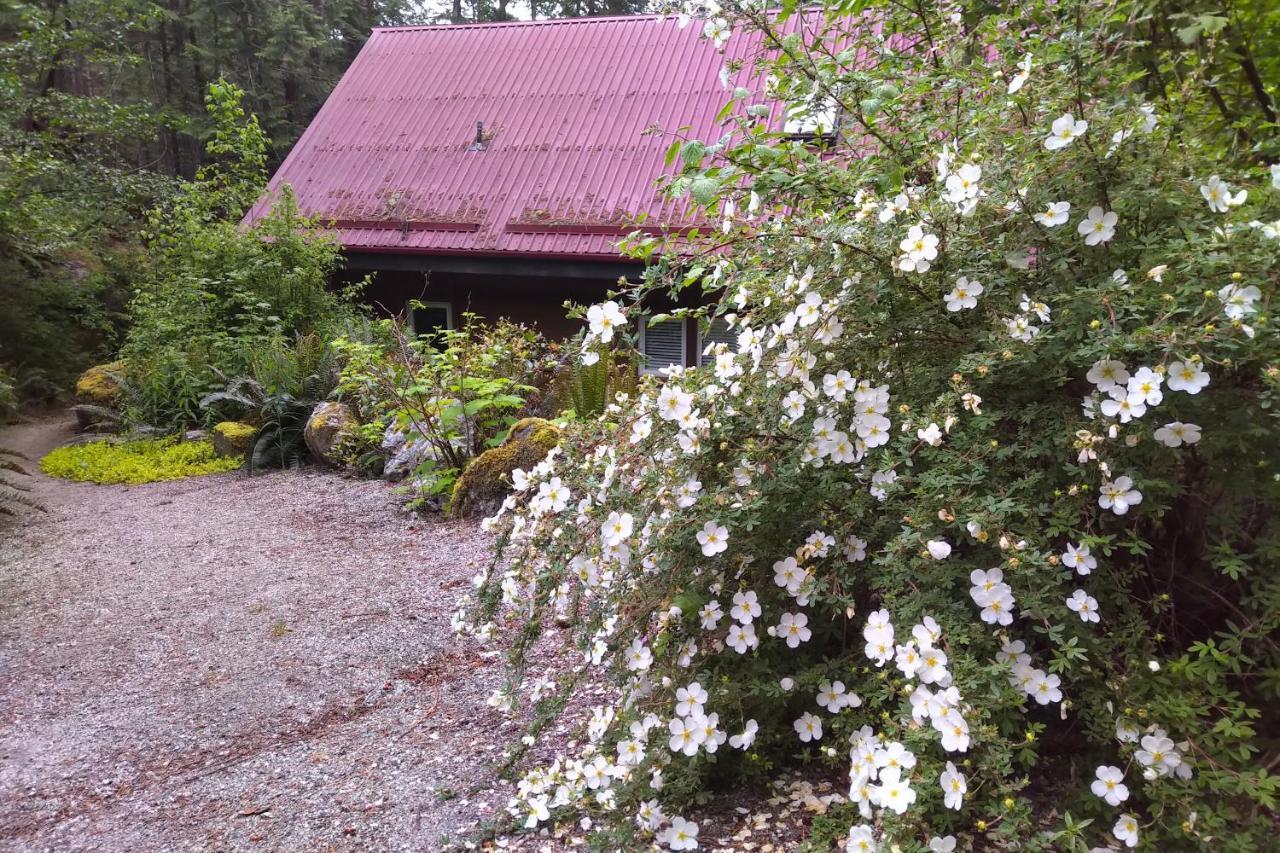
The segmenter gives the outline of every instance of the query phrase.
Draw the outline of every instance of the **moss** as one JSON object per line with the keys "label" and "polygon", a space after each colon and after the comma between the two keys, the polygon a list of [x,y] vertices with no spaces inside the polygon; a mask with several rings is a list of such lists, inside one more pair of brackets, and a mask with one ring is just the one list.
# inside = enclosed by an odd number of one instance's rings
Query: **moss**
{"label": "moss", "polygon": [[510,473],[517,468],[528,470],[544,459],[560,440],[560,429],[554,424],[541,418],[525,418],[513,425],[504,445],[486,451],[471,461],[455,483],[450,503],[451,513],[461,516],[492,511],[511,489]]}
{"label": "moss", "polygon": [[110,408],[115,406],[119,401],[122,391],[118,377],[124,374],[127,365],[123,360],[91,367],[80,376],[75,387],[76,399],[83,403]]}
{"label": "moss", "polygon": [[212,445],[216,453],[221,456],[232,457],[242,457],[247,454],[259,429],[251,424],[234,421],[224,421],[215,425],[212,429]]}
{"label": "moss", "polygon": [[221,458],[216,455],[211,441],[180,442],[174,437],[115,443],[103,441],[58,448],[45,456],[40,463],[41,469],[51,476],[103,484],[137,484],[224,472],[239,467],[239,459]]}

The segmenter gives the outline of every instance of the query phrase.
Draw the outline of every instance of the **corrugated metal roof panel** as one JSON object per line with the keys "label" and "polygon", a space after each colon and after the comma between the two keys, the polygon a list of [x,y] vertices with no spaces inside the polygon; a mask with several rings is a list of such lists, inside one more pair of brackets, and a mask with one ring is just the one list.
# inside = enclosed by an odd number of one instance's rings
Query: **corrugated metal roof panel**
{"label": "corrugated metal roof panel", "polygon": [[[271,191],[288,182],[306,213],[337,222],[341,242],[349,250],[616,257],[620,226],[644,214],[650,226],[678,227],[691,221],[686,205],[665,200],[654,189],[671,137],[643,132],[654,125],[669,133],[688,125],[692,138],[716,139],[725,131],[713,120],[730,95],[719,82],[720,70],[730,58],[749,59],[760,47],[758,36],[734,35],[723,54],[701,35],[697,22],[681,30],[674,18],[636,16],[515,23],[376,29],[270,183]],[[484,122],[486,150],[470,150],[479,122]],[[270,204],[270,193],[249,212],[250,221],[264,214]]]}

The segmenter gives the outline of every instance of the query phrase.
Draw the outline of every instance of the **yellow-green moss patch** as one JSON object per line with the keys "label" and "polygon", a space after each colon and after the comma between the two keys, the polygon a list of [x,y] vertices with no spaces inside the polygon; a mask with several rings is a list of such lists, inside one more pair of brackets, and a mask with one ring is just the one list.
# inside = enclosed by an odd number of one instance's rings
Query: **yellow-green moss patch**
{"label": "yellow-green moss patch", "polygon": [[105,484],[138,484],[225,472],[238,468],[241,462],[235,458],[221,458],[216,455],[211,441],[180,442],[174,437],[115,443],[103,441],[58,448],[46,455],[40,462],[41,469],[47,474],[67,479]]}

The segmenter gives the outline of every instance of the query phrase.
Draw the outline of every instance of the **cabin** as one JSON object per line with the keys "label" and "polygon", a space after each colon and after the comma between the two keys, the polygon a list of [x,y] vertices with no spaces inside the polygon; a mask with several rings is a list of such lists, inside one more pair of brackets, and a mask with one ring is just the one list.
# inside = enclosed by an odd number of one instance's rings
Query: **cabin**
{"label": "cabin", "polygon": [[[759,88],[748,67],[759,40],[744,36],[719,49],[696,21],[683,28],[675,17],[633,16],[376,29],[270,182],[269,191],[248,214],[249,221],[266,213],[282,184],[293,188],[303,212],[332,226],[346,257],[343,281],[374,277],[365,298],[383,313],[405,315],[417,333],[456,325],[463,312],[529,323],[553,339],[574,335],[582,325],[565,317],[564,302],[595,303],[621,278],[636,279],[643,267],[619,253],[619,240],[637,228],[652,233],[704,224],[689,204],[664,198],[657,181],[673,169],[663,162],[675,135],[714,141],[726,131],[717,117],[735,86]],[[695,322],[675,320],[645,328],[642,343],[649,369],[698,364],[704,341]],[[745,66],[732,74],[722,72],[736,58]]]}

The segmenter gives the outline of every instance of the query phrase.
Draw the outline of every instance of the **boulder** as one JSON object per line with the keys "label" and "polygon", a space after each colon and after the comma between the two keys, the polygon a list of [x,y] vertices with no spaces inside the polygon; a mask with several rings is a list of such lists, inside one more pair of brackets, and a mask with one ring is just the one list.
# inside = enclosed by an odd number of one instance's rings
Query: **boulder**
{"label": "boulder", "polygon": [[340,461],[335,453],[335,447],[347,431],[358,426],[358,421],[349,407],[342,403],[325,401],[318,404],[313,410],[304,429],[304,440],[312,455],[317,461],[332,465],[339,465]]}
{"label": "boulder", "polygon": [[119,432],[123,426],[120,415],[112,409],[96,405],[82,403],[72,406],[72,411],[77,421],[77,428],[80,432],[97,434]]}
{"label": "boulder", "polygon": [[212,439],[215,452],[218,456],[223,457],[243,456],[247,454],[258,431],[257,427],[247,423],[232,421],[224,421],[215,425],[212,430]]}
{"label": "boulder", "polygon": [[182,440],[185,442],[196,442],[203,441],[209,438],[209,435],[207,431],[202,429],[193,429],[184,432]]}
{"label": "boulder", "polygon": [[412,434],[409,430],[401,429],[393,422],[386,427],[380,447],[386,458],[382,477],[391,481],[399,481],[410,475],[421,465],[428,460],[437,458],[436,449],[430,441]]}
{"label": "boulder", "polygon": [[513,425],[506,441],[500,446],[486,451],[471,461],[455,483],[450,503],[450,512],[458,516],[493,513],[511,490],[510,473],[518,468],[528,470],[542,461],[551,450],[559,444],[562,431],[554,424],[542,418],[524,418]]}
{"label": "boulder", "polygon": [[81,404],[109,408],[113,408],[119,403],[122,392],[121,378],[126,366],[124,360],[91,367],[82,374],[76,382],[75,391],[76,401]]}

